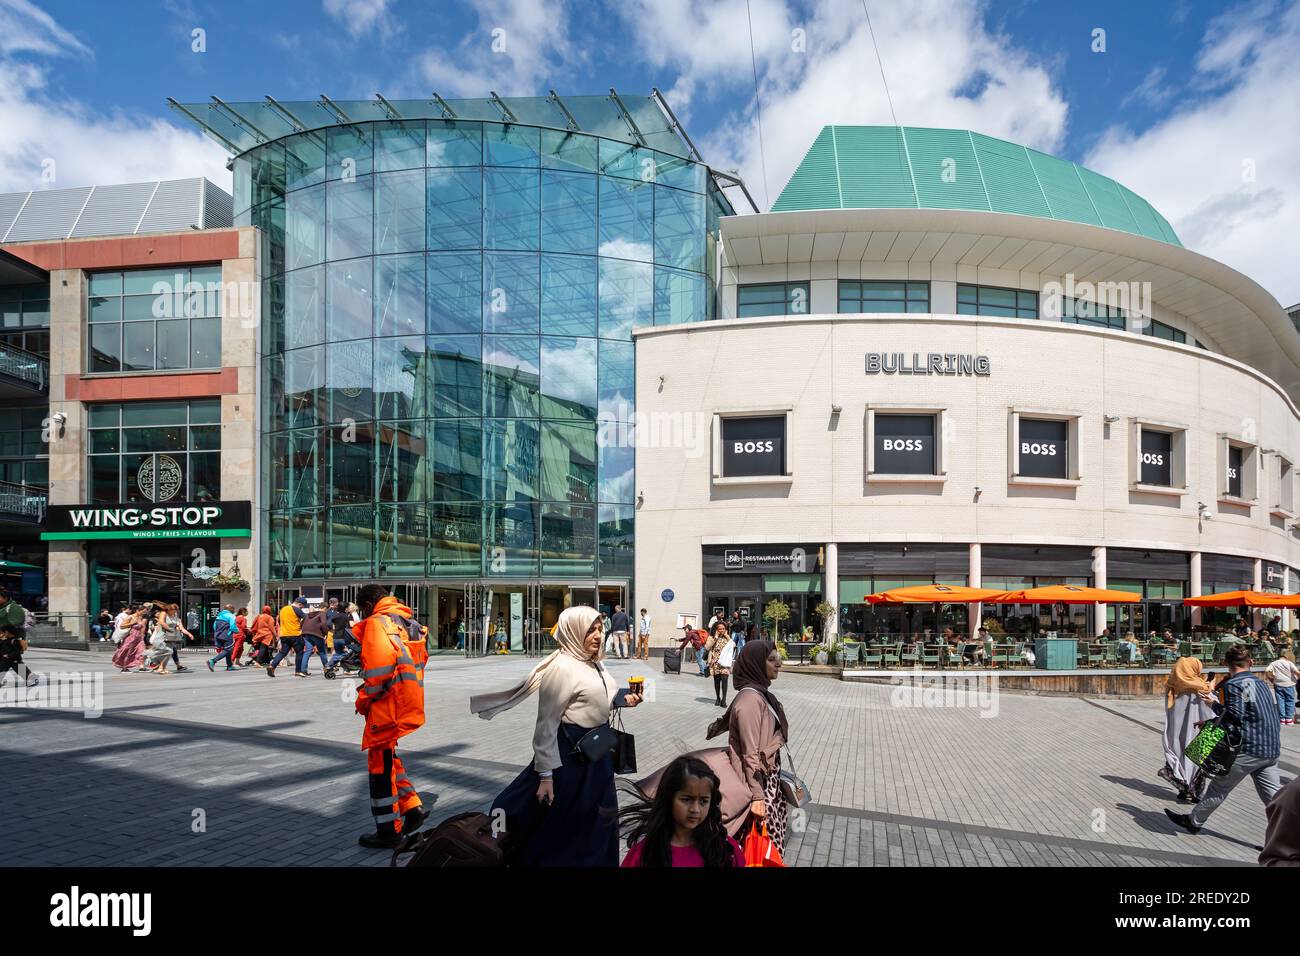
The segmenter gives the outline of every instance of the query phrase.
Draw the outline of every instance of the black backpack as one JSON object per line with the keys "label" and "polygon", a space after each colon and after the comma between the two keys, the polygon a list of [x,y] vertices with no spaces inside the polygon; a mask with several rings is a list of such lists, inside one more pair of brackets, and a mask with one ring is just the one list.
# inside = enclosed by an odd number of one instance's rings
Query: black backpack
{"label": "black backpack", "polygon": [[503,844],[493,836],[491,819],[483,813],[469,812],[450,817],[431,830],[406,837],[394,850],[389,866],[396,867],[401,856],[409,853],[414,855],[405,865],[409,867],[460,868],[491,868],[504,866],[505,854]]}

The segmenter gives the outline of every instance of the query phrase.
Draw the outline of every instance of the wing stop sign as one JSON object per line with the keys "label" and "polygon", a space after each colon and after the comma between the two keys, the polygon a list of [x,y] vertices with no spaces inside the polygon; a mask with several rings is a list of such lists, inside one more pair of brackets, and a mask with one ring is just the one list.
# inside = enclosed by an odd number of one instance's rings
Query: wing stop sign
{"label": "wing stop sign", "polygon": [[198,537],[251,537],[251,502],[200,501],[183,503],[154,504],[148,503],[128,504],[55,506],[48,508],[40,539],[45,540],[154,539]]}

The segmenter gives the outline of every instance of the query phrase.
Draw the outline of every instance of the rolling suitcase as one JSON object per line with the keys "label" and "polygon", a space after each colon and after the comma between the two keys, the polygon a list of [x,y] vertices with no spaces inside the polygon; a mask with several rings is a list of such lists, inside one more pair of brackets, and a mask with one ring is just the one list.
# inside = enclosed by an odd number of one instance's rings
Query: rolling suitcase
{"label": "rolling suitcase", "polygon": [[664,651],[664,673],[680,674],[681,670],[681,650],[669,649]]}

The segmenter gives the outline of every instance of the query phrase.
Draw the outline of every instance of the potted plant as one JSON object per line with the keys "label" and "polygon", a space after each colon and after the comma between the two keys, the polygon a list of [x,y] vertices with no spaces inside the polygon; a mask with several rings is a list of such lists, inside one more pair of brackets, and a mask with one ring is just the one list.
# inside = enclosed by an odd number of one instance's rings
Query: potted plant
{"label": "potted plant", "polygon": [[778,598],[774,598],[765,606],[763,614],[764,619],[772,621],[772,633],[779,637],[781,623],[789,618],[791,613],[790,606]]}
{"label": "potted plant", "polygon": [[835,606],[828,602],[823,600],[813,608],[813,614],[818,617],[821,622],[822,628],[822,637],[824,641],[827,637],[827,632],[833,616],[836,612]]}

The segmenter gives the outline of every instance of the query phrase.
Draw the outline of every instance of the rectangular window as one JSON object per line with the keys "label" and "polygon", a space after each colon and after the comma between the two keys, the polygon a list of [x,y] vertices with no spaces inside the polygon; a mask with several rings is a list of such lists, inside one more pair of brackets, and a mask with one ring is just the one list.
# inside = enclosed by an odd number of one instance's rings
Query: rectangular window
{"label": "rectangular window", "polygon": [[722,462],[722,477],[782,476],[786,474],[786,415],[773,416],[721,418]]}
{"label": "rectangular window", "polygon": [[737,317],[800,315],[809,313],[809,282],[775,283],[739,286],[737,290]]}
{"label": "rectangular window", "polygon": [[220,500],[219,398],[188,401],[136,402],[128,404],[98,404],[89,406],[88,472],[90,479],[91,501],[108,503],[127,502],[179,502]]}
{"label": "rectangular window", "polygon": [[221,265],[134,270],[90,274],[88,286],[87,373],[151,371],[173,369],[215,369],[221,367],[220,331],[222,311]]}
{"label": "rectangular window", "polygon": [[1294,494],[1295,480],[1293,463],[1279,455],[1278,460],[1278,483],[1277,502],[1274,513],[1281,513],[1285,516],[1294,513]]}
{"label": "rectangular window", "polygon": [[1142,333],[1156,338],[1186,344],[1186,333],[1165,323],[1153,320],[1149,320]]}
{"label": "rectangular window", "polygon": [[890,281],[857,281],[841,280],[838,285],[838,313],[928,313],[930,309],[930,287],[928,282]]}
{"label": "rectangular window", "polygon": [[1009,317],[1032,319],[1039,318],[1037,292],[978,285],[958,284],[957,289],[957,314]]}
{"label": "rectangular window", "polygon": [[873,433],[874,473],[894,475],[933,475],[937,473],[936,424],[937,416],[933,414],[887,414],[875,413]]}
{"label": "rectangular window", "polygon": [[1019,420],[1019,441],[1017,474],[1028,477],[1067,479],[1071,477],[1070,446],[1069,436],[1070,422],[1066,420],[1048,420],[1027,418],[1022,416]]}
{"label": "rectangular window", "polygon": [[1172,485],[1172,434],[1143,428],[1141,434],[1140,484],[1167,487]]}
{"label": "rectangular window", "polygon": [[1242,493],[1243,449],[1237,446],[1229,446],[1227,455],[1226,489],[1229,496],[1239,498],[1243,497]]}
{"label": "rectangular window", "polygon": [[1110,305],[1097,303],[1087,300],[1062,297],[1060,321],[1067,323],[1106,328],[1123,331],[1127,328],[1127,316],[1123,309]]}

